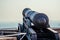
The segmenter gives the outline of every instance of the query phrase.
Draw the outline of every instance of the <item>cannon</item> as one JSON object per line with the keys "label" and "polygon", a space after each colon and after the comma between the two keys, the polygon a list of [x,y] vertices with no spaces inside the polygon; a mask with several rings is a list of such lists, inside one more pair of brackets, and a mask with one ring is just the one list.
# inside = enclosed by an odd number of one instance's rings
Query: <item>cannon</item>
{"label": "cannon", "polygon": [[[43,14],[45,13],[40,13],[30,10],[32,9],[27,8],[23,10],[23,17],[29,19],[31,23],[33,23],[36,27],[35,26],[36,29],[45,28],[50,27],[48,26],[49,24],[49,20],[47,16],[48,15]],[[23,18],[23,20],[24,20],[24,19]],[[43,27],[42,28],[42,26],[43,26]]]}
{"label": "cannon", "polygon": [[23,24],[19,24],[21,29],[21,32],[26,32],[26,37],[22,40],[26,40],[24,39],[29,40],[59,40],[59,36],[57,31],[56,31],[51,28],[50,27],[49,23],[49,19],[47,15],[43,13],[41,13],[34,11],[29,8],[25,8],[22,13],[23,15]]}

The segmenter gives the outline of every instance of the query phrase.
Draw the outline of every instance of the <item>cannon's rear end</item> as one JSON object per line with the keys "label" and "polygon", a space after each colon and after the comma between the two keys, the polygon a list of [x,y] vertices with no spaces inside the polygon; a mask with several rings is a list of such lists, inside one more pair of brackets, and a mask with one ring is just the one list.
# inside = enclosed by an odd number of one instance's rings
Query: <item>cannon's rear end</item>
{"label": "cannon's rear end", "polygon": [[[26,36],[27,40],[59,40],[59,36],[57,31],[54,31],[54,30],[50,28],[48,16],[47,15],[43,13],[39,13],[35,11],[30,10],[32,9],[27,8],[23,10],[23,24],[21,28],[21,32],[26,32],[28,34]],[[24,39],[23,38],[23,40],[24,40]]]}

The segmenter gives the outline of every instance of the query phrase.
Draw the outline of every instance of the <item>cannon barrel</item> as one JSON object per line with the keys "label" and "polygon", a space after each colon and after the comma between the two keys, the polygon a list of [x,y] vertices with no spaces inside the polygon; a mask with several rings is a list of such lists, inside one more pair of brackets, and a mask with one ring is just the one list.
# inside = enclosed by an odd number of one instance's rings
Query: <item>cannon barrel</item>
{"label": "cannon barrel", "polygon": [[[46,28],[46,26],[44,25],[48,25],[49,24],[49,20],[47,15],[43,13],[39,13],[35,11],[30,10],[32,9],[26,8],[23,10],[23,17],[26,17],[31,20],[31,21],[36,27],[37,28]],[[45,27],[43,27],[41,26],[45,26]]]}

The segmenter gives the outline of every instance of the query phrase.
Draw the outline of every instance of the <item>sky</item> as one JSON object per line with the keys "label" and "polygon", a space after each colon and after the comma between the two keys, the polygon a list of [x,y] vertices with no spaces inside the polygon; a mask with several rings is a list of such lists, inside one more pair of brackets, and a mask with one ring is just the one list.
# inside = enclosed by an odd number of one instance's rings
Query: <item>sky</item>
{"label": "sky", "polygon": [[22,19],[23,17],[22,12],[24,8],[30,8],[35,11],[42,13],[45,13],[49,18],[49,20],[60,21],[60,0],[0,0],[0,22],[22,22],[23,20]]}

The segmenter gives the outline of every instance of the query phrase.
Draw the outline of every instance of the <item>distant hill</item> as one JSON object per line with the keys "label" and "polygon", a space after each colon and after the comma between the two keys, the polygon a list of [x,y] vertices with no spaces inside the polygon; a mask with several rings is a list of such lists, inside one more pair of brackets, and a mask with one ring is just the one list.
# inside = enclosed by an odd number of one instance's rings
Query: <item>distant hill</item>
{"label": "distant hill", "polygon": [[13,22],[15,23],[11,22],[6,23],[8,22],[3,22],[1,23],[0,24],[0,30],[18,30],[18,23],[17,23]]}
{"label": "distant hill", "polygon": [[60,21],[50,21],[50,23],[49,23],[51,28],[60,28]]}
{"label": "distant hill", "polygon": [[[7,22],[9,23],[5,22],[1,22],[3,23],[0,22],[0,31],[2,29],[8,29],[6,30],[10,29],[11,31],[11,29],[15,30],[16,29],[17,31],[18,27],[18,23],[16,22]],[[60,21],[50,21],[49,23],[51,28],[60,28]]]}

